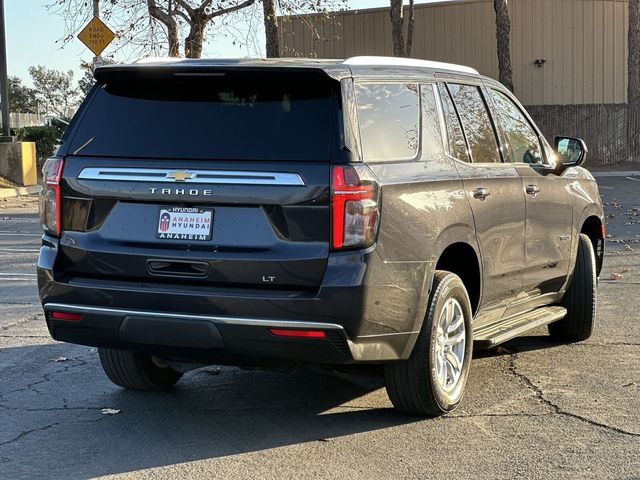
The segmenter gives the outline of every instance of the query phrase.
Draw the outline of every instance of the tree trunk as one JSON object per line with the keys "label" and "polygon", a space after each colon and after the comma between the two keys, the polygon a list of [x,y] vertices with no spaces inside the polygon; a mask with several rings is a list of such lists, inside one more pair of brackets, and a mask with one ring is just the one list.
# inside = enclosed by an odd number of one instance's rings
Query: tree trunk
{"label": "tree trunk", "polygon": [[405,56],[405,51],[403,29],[404,25],[403,14],[403,0],[390,0],[390,12],[392,32],[393,52],[394,56]]}
{"label": "tree trunk", "polygon": [[409,16],[408,21],[405,54],[408,58],[411,54],[413,43],[413,38],[415,15],[414,0],[409,0]]}
{"label": "tree trunk", "polygon": [[511,91],[514,91],[512,76],[512,72],[510,48],[510,31],[511,27],[508,6],[507,4],[508,0],[494,0],[494,7],[496,18],[496,28],[497,52],[499,71],[499,81]]}
{"label": "tree trunk", "polygon": [[170,24],[172,25],[167,25],[167,32],[169,51],[169,57],[180,57],[179,49],[180,45],[177,26],[174,24]]}
{"label": "tree trunk", "polygon": [[204,31],[206,24],[206,18],[196,18],[190,25],[190,30],[188,35],[185,39],[185,58],[201,58],[204,39]]}
{"label": "tree trunk", "polygon": [[640,0],[630,0],[628,5],[629,11],[628,50],[628,104],[631,106],[640,107]]}
{"label": "tree trunk", "polygon": [[167,33],[169,52],[169,56],[174,57],[179,57],[179,40],[177,23],[173,17],[158,7],[155,0],[147,0],[148,11],[150,16],[165,25]]}
{"label": "tree trunk", "polygon": [[628,9],[629,7],[628,52],[628,85],[627,116],[627,145],[629,145],[629,161],[636,162],[640,160],[640,0],[629,0]]}
{"label": "tree trunk", "polygon": [[404,9],[403,0],[390,0],[390,12],[392,31],[393,50],[394,56],[405,57],[409,57],[411,53],[413,42],[413,38],[415,14],[414,0],[409,0],[409,9],[407,22],[406,43],[405,42],[404,28],[405,24]]}
{"label": "tree trunk", "polygon": [[280,57],[280,47],[278,26],[277,21],[275,0],[262,0],[266,40],[266,56],[269,58],[275,58]]}

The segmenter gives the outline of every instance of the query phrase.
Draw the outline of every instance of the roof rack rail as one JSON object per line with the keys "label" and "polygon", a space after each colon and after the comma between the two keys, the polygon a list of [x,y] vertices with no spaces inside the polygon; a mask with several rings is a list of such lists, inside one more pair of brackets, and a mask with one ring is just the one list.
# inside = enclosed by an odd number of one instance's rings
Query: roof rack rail
{"label": "roof rack rail", "polygon": [[376,56],[355,56],[344,61],[345,65],[380,66],[399,66],[418,67],[453,71],[470,74],[479,75],[478,71],[470,67],[460,65],[441,62],[407,58]]}
{"label": "roof rack rail", "polygon": [[171,63],[179,61],[184,59],[177,57],[162,57],[148,56],[137,59],[132,63],[136,64],[140,64],[161,63]]}

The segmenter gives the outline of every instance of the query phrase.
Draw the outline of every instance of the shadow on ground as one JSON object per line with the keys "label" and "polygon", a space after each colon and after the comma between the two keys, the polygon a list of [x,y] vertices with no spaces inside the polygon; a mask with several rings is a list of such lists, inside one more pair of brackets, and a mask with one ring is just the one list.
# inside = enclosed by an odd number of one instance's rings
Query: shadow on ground
{"label": "shadow on ground", "polygon": [[[358,399],[373,390],[340,379],[331,374],[305,369],[282,372],[247,371],[229,367],[211,368],[188,373],[174,390],[162,392],[134,392],[122,390],[110,384],[99,367],[99,361],[94,349],[61,344],[0,349],[0,364],[5,377],[0,392],[0,466],[12,478],[41,474],[45,468],[52,477],[78,476],[87,477],[132,471],[195,460],[219,457],[309,442],[327,442],[334,438],[415,422],[419,419],[401,415],[390,408],[371,408],[358,404]],[[101,408],[119,409],[120,414],[102,415]],[[14,362],[28,362],[11,365],[2,362],[10,359]],[[56,362],[61,356],[68,360]]]}

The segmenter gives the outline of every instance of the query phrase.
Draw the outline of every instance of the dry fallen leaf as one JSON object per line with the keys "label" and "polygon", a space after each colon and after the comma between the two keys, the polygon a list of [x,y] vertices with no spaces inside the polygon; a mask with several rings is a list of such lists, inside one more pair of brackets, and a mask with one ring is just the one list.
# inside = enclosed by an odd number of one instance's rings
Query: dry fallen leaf
{"label": "dry fallen leaf", "polygon": [[68,357],[61,356],[54,359],[52,360],[57,363],[62,362],[64,362],[70,359],[66,358]]}
{"label": "dry fallen leaf", "polygon": [[626,267],[622,269],[621,272],[623,273],[627,273],[631,271],[632,270],[628,267]]}
{"label": "dry fallen leaf", "polygon": [[120,409],[104,408],[100,412],[104,415],[116,415],[120,413],[121,411]]}
{"label": "dry fallen leaf", "polygon": [[608,279],[613,280],[623,280],[624,278],[622,274],[613,272],[615,273],[611,273],[610,278]]}
{"label": "dry fallen leaf", "polygon": [[511,354],[515,353],[514,351],[509,349],[502,346],[498,346],[496,349],[496,352],[500,354]]}

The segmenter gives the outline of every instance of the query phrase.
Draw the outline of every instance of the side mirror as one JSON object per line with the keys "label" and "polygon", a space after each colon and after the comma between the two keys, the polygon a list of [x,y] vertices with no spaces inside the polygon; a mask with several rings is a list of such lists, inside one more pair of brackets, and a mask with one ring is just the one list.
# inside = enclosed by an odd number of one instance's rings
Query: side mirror
{"label": "side mirror", "polygon": [[567,137],[555,137],[555,148],[560,162],[563,167],[580,166],[585,162],[588,151],[588,149],[585,143],[582,139]]}

